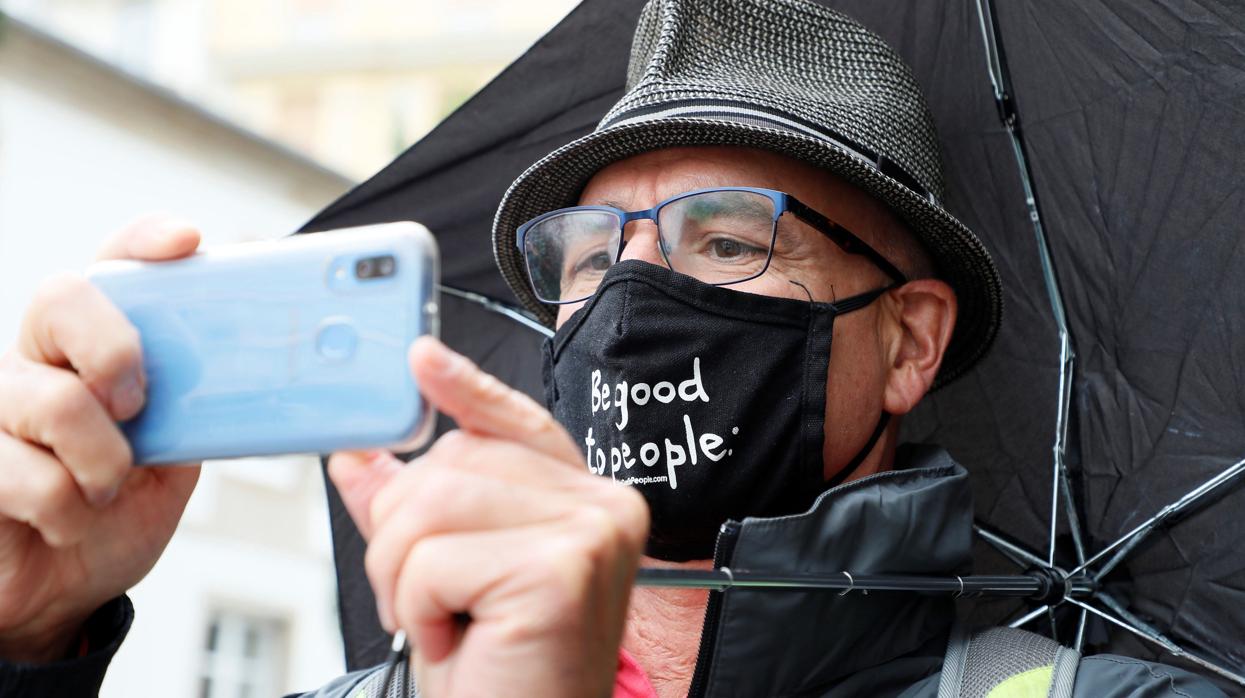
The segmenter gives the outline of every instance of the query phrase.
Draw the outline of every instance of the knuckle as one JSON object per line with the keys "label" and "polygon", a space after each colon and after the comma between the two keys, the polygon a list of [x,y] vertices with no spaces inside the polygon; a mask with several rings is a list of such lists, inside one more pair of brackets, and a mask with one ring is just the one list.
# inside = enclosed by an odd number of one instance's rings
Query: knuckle
{"label": "knuckle", "polygon": [[420,613],[421,601],[427,597],[428,591],[425,577],[429,570],[435,569],[437,552],[428,541],[420,541],[410,549],[405,559],[401,561],[399,578],[393,591],[393,613],[400,626],[409,628],[418,625],[421,620]]}
{"label": "knuckle", "polygon": [[114,377],[141,366],[142,360],[141,340],[138,330],[128,322],[123,322],[120,326],[109,332],[109,337],[99,356],[97,371],[105,376]]}
{"label": "knuckle", "polygon": [[364,568],[373,589],[380,593],[387,589],[390,582],[390,576],[396,567],[393,555],[385,548],[374,545],[368,545],[364,557]]}
{"label": "knuckle", "polygon": [[541,407],[533,410],[528,422],[527,427],[535,436],[559,435],[565,431],[561,425],[554,419],[551,413]]}
{"label": "knuckle", "polygon": [[48,524],[38,528],[41,535],[50,547],[61,548],[72,546],[82,541],[86,536],[89,530],[86,524],[76,520],[61,518],[53,524]]}
{"label": "knuckle", "polygon": [[397,505],[402,499],[402,495],[405,490],[405,472],[402,472],[381,488],[374,496],[369,506],[369,518],[375,532],[379,532],[387,523],[388,519]]}
{"label": "knuckle", "polygon": [[450,473],[443,469],[429,469],[412,490],[408,508],[410,516],[427,517],[441,511],[459,511],[467,504],[462,496],[463,492],[456,478],[450,477]]}
{"label": "knuckle", "polygon": [[423,571],[436,568],[437,561],[441,554],[442,546],[438,545],[436,541],[428,539],[422,539],[415,542],[411,547],[403,563],[403,572],[411,572],[407,581],[408,585],[416,580],[423,578]]}
{"label": "knuckle", "polygon": [[584,538],[582,554],[603,564],[639,552],[647,536],[647,519],[640,523],[634,518],[628,505],[621,506],[615,502],[606,501],[600,506],[586,507],[578,517],[578,528]]}
{"label": "knuckle", "polygon": [[563,633],[568,631],[568,621],[575,617],[574,613],[560,607],[551,609],[539,615],[531,614],[518,615],[507,619],[495,629],[499,641],[505,646],[522,646],[546,636],[552,631]]}
{"label": "knuckle", "polygon": [[614,511],[618,512],[624,531],[631,542],[642,544],[647,537],[650,523],[650,513],[647,501],[637,489],[625,486],[614,487],[612,495]]}
{"label": "knuckle", "polygon": [[50,326],[69,309],[79,305],[86,294],[90,293],[90,284],[82,276],[67,272],[61,272],[45,279],[39,284],[24,317],[22,328],[25,336],[33,336],[41,333],[33,329],[40,326]]}
{"label": "knuckle", "polygon": [[431,469],[426,466],[426,456],[419,458],[419,466],[405,468],[396,473],[373,497],[370,508],[370,519],[377,530],[391,524],[389,520],[408,506],[413,496],[418,492],[421,482],[427,477],[426,473]]}
{"label": "knuckle", "polygon": [[31,312],[46,311],[64,305],[74,303],[90,290],[90,283],[80,275],[68,272],[61,272],[47,278],[41,282],[36,291],[31,308]]}
{"label": "knuckle", "polygon": [[576,515],[577,523],[576,530],[582,538],[584,546],[590,551],[604,550],[612,544],[615,538],[615,534],[620,525],[615,515],[609,510],[604,507],[596,506],[585,506],[580,508]]}
{"label": "knuckle", "polygon": [[430,460],[441,462],[451,462],[466,449],[471,437],[465,431],[455,429],[447,432],[440,437],[429,450],[428,455]]}
{"label": "knuckle", "polygon": [[435,466],[429,470],[436,470],[436,466],[469,467],[478,463],[480,451],[488,445],[488,440],[461,430],[452,430],[441,437],[428,454],[430,464]]}
{"label": "knuckle", "polygon": [[41,418],[43,429],[39,430],[54,439],[56,435],[78,424],[93,407],[97,401],[79,378],[65,373],[59,373],[54,377],[49,378],[46,382],[35,410]]}
{"label": "knuckle", "polygon": [[559,608],[575,608],[588,593],[588,588],[602,562],[600,551],[592,546],[584,544],[582,537],[569,537],[559,542],[549,546],[542,562],[546,577],[543,588],[546,593],[546,605],[555,605],[555,611]]}
{"label": "knuckle", "polygon": [[33,476],[31,482],[30,521],[36,528],[41,530],[52,528],[63,531],[73,518],[65,515],[76,505],[77,493],[75,483],[66,471],[58,469],[41,469],[38,475]]}
{"label": "knuckle", "polygon": [[475,382],[475,393],[478,399],[488,402],[499,402],[509,397],[513,391],[510,387],[491,374],[480,371]]}
{"label": "knuckle", "polygon": [[120,433],[115,431],[104,437],[100,447],[99,456],[90,471],[79,476],[82,486],[93,491],[106,491],[118,487],[128,474],[132,464],[132,452],[128,443]]}

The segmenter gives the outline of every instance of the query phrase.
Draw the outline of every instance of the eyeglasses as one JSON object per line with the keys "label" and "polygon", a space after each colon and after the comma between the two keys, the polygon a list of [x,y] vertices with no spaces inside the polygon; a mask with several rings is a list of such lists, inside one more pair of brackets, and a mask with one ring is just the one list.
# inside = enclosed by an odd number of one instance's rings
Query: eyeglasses
{"label": "eyeglasses", "polygon": [[721,187],[686,192],[662,201],[649,210],[627,212],[611,206],[575,206],[545,213],[521,225],[517,232],[517,243],[524,256],[533,289],[541,301],[554,304],[574,303],[592,297],[607,269],[620,260],[625,243],[623,229],[630,221],[651,220],[657,224],[660,252],[668,268],[713,285],[723,286],[740,283],[764,274],[772,258],[780,216],[789,212],[826,236],[846,253],[866,257],[897,284],[905,283],[906,277],[888,260],[854,234],[784,192],[752,187]]}

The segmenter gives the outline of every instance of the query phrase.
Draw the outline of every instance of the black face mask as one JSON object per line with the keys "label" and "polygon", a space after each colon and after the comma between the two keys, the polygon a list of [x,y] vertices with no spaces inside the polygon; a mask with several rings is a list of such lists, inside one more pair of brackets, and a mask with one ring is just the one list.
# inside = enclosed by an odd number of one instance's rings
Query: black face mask
{"label": "black face mask", "polygon": [[866,306],[886,290],[880,289],[832,303],[775,298],[712,286],[660,266],[626,260],[609,268],[593,298],[544,345],[546,397],[552,413],[585,450],[590,471],[637,487],[647,499],[653,517],[647,554],[674,561],[711,558],[719,527],[727,520],[804,512],[820,493],[847,476],[873,447],[885,423],[885,414],[864,450],[829,484],[823,474],[825,391],[834,317]]}

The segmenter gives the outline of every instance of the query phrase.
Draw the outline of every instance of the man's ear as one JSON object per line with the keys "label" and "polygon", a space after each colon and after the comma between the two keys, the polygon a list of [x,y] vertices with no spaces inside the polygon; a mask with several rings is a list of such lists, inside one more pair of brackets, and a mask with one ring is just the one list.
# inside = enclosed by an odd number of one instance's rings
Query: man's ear
{"label": "man's ear", "polygon": [[901,415],[910,412],[932,386],[952,335],[957,313],[957,302],[953,289],[945,282],[935,279],[919,279],[907,283],[887,293],[885,299],[889,328],[888,356],[889,364],[887,372],[883,407],[891,415]]}

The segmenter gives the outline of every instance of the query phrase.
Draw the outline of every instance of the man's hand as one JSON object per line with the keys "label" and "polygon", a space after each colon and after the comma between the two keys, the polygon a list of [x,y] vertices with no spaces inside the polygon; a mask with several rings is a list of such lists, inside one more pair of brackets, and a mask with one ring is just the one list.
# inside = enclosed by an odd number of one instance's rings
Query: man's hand
{"label": "man's hand", "polygon": [[334,455],[329,471],[362,534],[369,540],[366,567],[386,630],[405,629],[412,640],[421,692],[428,696],[540,695],[574,697],[610,695],[628,598],[648,528],[648,511],[642,497],[632,489],[589,474],[579,450],[546,410],[431,339],[421,339],[412,346],[411,361],[416,381],[429,400],[458,423],[460,430],[445,435],[422,457],[404,468],[387,453]]}
{"label": "man's hand", "polygon": [[[45,282],[26,314],[16,346],[0,359],[0,658],[11,661],[49,661],[62,658],[73,645],[85,620],[102,604],[133,586],[149,571],[171,537],[198,476],[198,468],[133,468],[131,451],[116,423],[137,414],[146,399],[139,333],[104,295],[80,277],[65,275]],[[173,259],[192,254],[200,241],[197,230],[172,220],[151,217],[126,228],[103,248],[100,258]]]}

